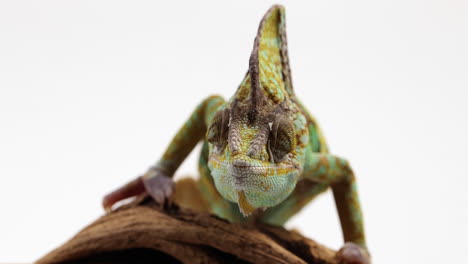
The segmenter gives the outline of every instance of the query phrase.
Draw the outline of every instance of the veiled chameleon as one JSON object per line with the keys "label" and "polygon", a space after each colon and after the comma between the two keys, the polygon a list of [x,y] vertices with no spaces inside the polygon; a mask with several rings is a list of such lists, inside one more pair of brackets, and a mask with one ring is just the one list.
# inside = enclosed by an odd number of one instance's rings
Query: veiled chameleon
{"label": "veiled chameleon", "polygon": [[262,19],[250,58],[248,71],[233,97],[226,101],[218,96],[208,97],[199,105],[177,133],[159,161],[145,174],[105,197],[103,203],[105,208],[110,208],[115,202],[146,191],[160,204],[173,194],[174,184],[171,177],[193,148],[202,140],[203,145],[199,163],[200,179],[190,188],[175,186],[179,192],[191,192],[191,196],[201,196],[205,209],[232,222],[260,221],[275,225],[282,225],[317,195],[331,186],[341,222],[345,242],[349,242],[338,252],[341,263],[368,263],[362,216],[354,174],[346,160],[328,153],[326,142],[316,122],[296,96],[293,89],[289,64],[285,26],[285,12],[282,6],[273,6]]}

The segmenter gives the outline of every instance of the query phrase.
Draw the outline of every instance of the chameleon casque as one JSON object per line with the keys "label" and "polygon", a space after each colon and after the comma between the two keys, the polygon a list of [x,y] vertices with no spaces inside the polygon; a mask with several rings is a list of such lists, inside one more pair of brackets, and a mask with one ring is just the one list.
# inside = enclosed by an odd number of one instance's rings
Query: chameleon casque
{"label": "chameleon casque", "polygon": [[[289,64],[285,26],[285,12],[282,6],[275,5],[269,9],[261,21],[250,58],[248,71],[233,97],[226,101],[221,96],[210,96],[198,106],[172,140],[160,160],[143,175],[106,196],[103,201],[104,207],[108,209],[118,201],[145,192],[152,196],[155,201],[162,204],[172,195],[174,188],[178,191],[190,192],[203,198],[206,210],[232,222],[259,221],[274,225],[282,225],[317,195],[331,187],[337,207],[345,242],[349,242],[339,252],[343,263],[368,263],[363,223],[355,178],[349,164],[345,159],[329,154],[326,142],[317,123],[296,96],[293,89]],[[200,179],[189,189],[179,190],[179,185],[173,183],[172,177],[179,166],[200,140],[203,144],[199,162]]]}

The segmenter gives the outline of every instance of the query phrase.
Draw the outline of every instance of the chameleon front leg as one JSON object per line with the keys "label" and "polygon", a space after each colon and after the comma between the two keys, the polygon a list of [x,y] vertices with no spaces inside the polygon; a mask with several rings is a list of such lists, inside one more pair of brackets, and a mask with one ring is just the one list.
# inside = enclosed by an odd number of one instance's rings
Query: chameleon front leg
{"label": "chameleon front leg", "polygon": [[147,171],[144,175],[137,178],[111,193],[105,196],[103,200],[103,207],[108,210],[117,202],[124,199],[141,193],[145,191],[153,197],[157,202],[161,204],[173,193],[174,185],[172,177],[177,169],[200,140],[204,138],[209,122],[218,108],[224,103],[224,99],[219,96],[211,96],[198,105],[195,110],[173,138],[166,150],[158,162]]}
{"label": "chameleon front leg", "polygon": [[363,223],[363,217],[358,196],[357,185],[354,174],[347,160],[328,154],[311,152],[308,156],[304,170],[304,176],[308,179],[317,182],[325,183],[331,186],[340,220],[345,242],[345,246],[339,251],[338,256],[340,263],[355,263],[348,260],[351,259],[359,259],[358,263],[369,263]]}

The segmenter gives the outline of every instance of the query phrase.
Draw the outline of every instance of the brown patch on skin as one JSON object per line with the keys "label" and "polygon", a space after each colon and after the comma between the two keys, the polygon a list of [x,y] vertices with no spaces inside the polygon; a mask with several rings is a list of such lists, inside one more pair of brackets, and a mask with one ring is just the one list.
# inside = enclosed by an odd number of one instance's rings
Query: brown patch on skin
{"label": "brown patch on skin", "polygon": [[[257,106],[257,100],[259,93],[261,94],[260,88],[259,71],[259,61],[258,56],[259,46],[261,38],[261,30],[266,19],[264,19],[270,15],[271,9],[270,9],[261,21],[259,27],[257,35],[254,42],[254,46],[249,60],[249,71],[251,82],[251,104],[249,113],[255,114]],[[249,115],[249,119],[251,123],[254,122],[250,118],[254,118],[254,115]]]}
{"label": "brown patch on skin", "polygon": [[301,141],[301,137],[307,133],[308,131],[307,129],[304,129],[296,131],[296,142],[297,146],[298,146],[302,148],[306,146],[304,142]]}
{"label": "brown patch on skin", "polygon": [[326,168],[329,168],[329,161],[325,155],[322,155],[320,158],[320,164]]}

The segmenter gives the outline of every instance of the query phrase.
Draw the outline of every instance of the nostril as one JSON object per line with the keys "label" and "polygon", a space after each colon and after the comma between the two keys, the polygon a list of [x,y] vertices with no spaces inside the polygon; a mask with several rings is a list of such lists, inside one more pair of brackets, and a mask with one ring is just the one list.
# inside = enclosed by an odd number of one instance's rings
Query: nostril
{"label": "nostril", "polygon": [[249,158],[257,159],[259,158],[259,154],[261,150],[260,146],[256,145],[251,145],[247,153],[247,156],[251,157]]}

